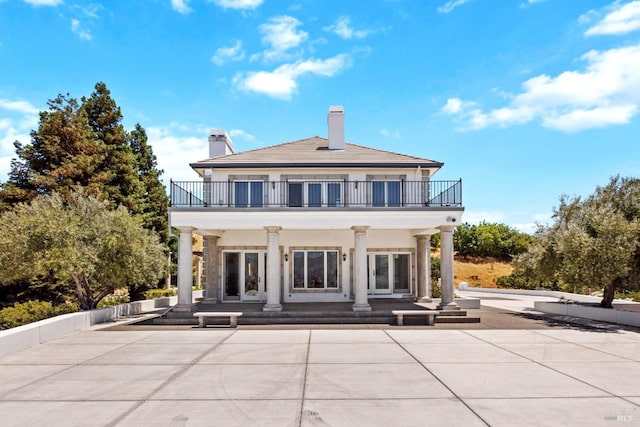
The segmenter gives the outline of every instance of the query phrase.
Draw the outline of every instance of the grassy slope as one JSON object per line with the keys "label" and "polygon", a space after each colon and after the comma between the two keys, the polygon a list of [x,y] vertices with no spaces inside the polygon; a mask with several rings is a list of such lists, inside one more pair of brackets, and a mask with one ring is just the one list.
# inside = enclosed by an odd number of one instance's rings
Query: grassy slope
{"label": "grassy slope", "polygon": [[509,263],[488,258],[472,258],[464,259],[460,257],[455,257],[454,263],[455,285],[457,286],[459,282],[467,282],[472,287],[479,285],[484,288],[495,288],[497,278],[501,276],[508,275],[512,272],[513,266]]}

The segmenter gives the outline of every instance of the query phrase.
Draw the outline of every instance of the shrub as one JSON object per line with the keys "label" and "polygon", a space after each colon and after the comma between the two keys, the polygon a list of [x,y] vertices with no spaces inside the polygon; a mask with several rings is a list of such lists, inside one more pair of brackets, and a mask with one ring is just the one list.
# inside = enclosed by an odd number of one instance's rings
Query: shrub
{"label": "shrub", "polygon": [[175,288],[171,288],[167,289],[153,289],[149,290],[144,293],[146,299],[153,299],[167,297],[176,296],[177,292]]}
{"label": "shrub", "polygon": [[525,275],[521,270],[515,269],[510,275],[504,276],[499,277],[496,281],[497,286],[500,288],[523,289],[536,289],[537,285],[528,279]]}
{"label": "shrub", "polygon": [[49,302],[45,301],[34,300],[16,304],[12,307],[8,307],[0,310],[0,329],[6,329],[23,325],[63,314],[79,311],[78,304],[65,304],[54,306]]}
{"label": "shrub", "polygon": [[432,280],[431,297],[434,298],[441,298],[441,288],[440,283],[438,279],[434,280]]}
{"label": "shrub", "polygon": [[123,304],[128,303],[130,299],[128,288],[119,288],[114,291],[113,294],[108,295],[105,297],[98,303],[97,308],[101,308]]}

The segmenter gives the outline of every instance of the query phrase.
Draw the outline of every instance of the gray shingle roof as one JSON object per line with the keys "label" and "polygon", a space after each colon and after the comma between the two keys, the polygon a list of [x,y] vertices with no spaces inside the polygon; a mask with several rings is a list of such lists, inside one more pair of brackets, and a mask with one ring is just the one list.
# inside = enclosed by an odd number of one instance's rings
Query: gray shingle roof
{"label": "gray shingle roof", "polygon": [[231,154],[204,160],[191,164],[191,168],[206,168],[259,167],[282,167],[291,166],[314,167],[325,167],[329,166],[340,167],[432,167],[440,168],[443,164],[436,161],[408,155],[347,143],[344,150],[328,150],[328,139],[316,136],[300,140],[248,151]]}

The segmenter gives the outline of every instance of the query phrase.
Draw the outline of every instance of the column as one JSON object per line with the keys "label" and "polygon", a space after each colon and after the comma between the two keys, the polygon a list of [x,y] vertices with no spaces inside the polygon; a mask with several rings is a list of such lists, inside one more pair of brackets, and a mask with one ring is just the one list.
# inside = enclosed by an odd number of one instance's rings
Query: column
{"label": "column", "polygon": [[431,235],[416,235],[417,245],[417,302],[431,302],[431,255],[430,245]]}
{"label": "column", "polygon": [[441,274],[441,302],[438,306],[438,310],[460,310],[459,306],[454,302],[454,266],[453,262],[454,258],[453,253],[453,232],[454,226],[439,226],[440,232],[441,256],[440,264]]}
{"label": "column", "polygon": [[174,311],[192,311],[193,293],[192,289],[193,283],[193,252],[192,247],[193,243],[192,234],[192,228],[187,227],[180,229],[178,247],[178,304],[175,306]]}
{"label": "column", "polygon": [[368,303],[367,288],[367,277],[368,273],[367,268],[367,255],[366,232],[369,227],[367,226],[353,226],[352,229],[354,232],[354,243],[355,247],[354,254],[354,276],[353,281],[355,289],[355,301],[352,307],[353,311],[371,311],[371,307]]}
{"label": "column", "polygon": [[219,275],[219,265],[218,242],[219,236],[213,235],[208,235],[203,237],[203,245],[205,272],[205,289],[203,302],[213,304],[219,301],[220,284]]}
{"label": "column", "polygon": [[197,288],[201,288],[202,286],[203,261],[203,257],[198,255],[196,257],[196,280],[195,287]]}
{"label": "column", "polygon": [[264,228],[267,232],[267,300],[262,311],[282,311],[282,306],[280,302],[281,286],[281,265],[279,241],[279,232],[283,228],[278,226],[268,226]]}

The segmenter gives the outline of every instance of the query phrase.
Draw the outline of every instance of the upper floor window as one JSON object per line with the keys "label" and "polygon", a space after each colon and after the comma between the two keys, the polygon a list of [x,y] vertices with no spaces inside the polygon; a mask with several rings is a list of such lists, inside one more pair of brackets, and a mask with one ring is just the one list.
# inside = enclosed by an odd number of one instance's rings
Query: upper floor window
{"label": "upper floor window", "polygon": [[343,205],[343,186],[342,182],[310,182],[288,182],[288,203],[289,207],[301,207],[305,206],[312,207],[321,207],[325,206],[332,207],[339,207]]}
{"label": "upper floor window", "polygon": [[235,207],[263,207],[264,203],[264,183],[261,181],[234,181],[234,203]]}
{"label": "upper floor window", "polygon": [[372,181],[372,206],[377,207],[397,207],[401,206],[401,181]]}

